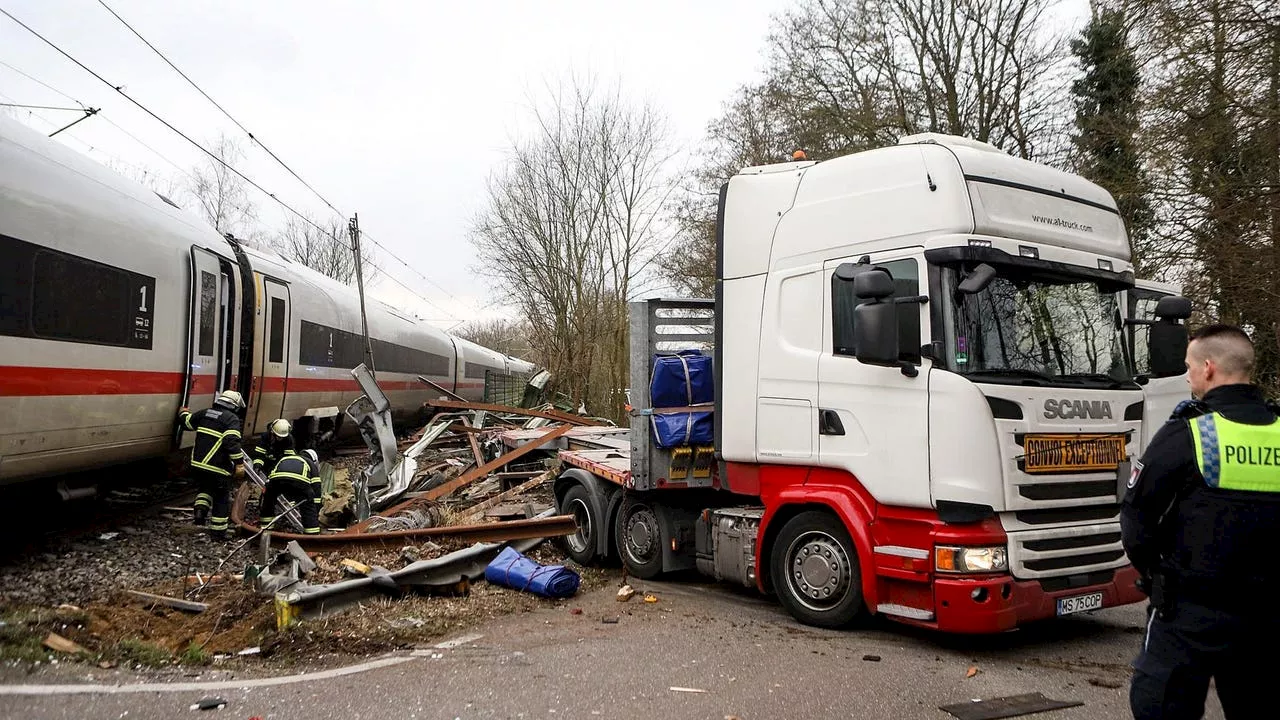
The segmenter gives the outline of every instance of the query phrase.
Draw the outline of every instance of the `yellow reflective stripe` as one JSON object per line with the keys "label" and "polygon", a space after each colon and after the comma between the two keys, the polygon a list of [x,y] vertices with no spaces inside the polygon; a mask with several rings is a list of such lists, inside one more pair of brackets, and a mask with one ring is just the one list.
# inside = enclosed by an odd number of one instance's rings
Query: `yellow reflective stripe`
{"label": "yellow reflective stripe", "polygon": [[277,470],[271,474],[270,480],[274,480],[280,478],[285,478],[296,479],[305,482],[309,481],[306,476]]}
{"label": "yellow reflective stripe", "polygon": [[230,472],[225,469],[198,461],[193,460],[191,464],[194,467],[209,471],[224,476],[229,476]]}
{"label": "yellow reflective stripe", "polygon": [[218,432],[212,429],[201,426],[196,429],[196,433],[208,435],[212,437],[220,439],[223,437],[223,433]]}
{"label": "yellow reflective stripe", "polygon": [[317,528],[304,528],[304,534],[319,534],[321,529]]}
{"label": "yellow reflective stripe", "polygon": [[183,424],[188,430],[195,430],[191,423],[192,413],[188,412],[180,414],[180,420]]}
{"label": "yellow reflective stripe", "polygon": [[242,438],[240,431],[234,429],[230,429],[223,432],[223,437],[225,437],[233,435],[238,438]]}

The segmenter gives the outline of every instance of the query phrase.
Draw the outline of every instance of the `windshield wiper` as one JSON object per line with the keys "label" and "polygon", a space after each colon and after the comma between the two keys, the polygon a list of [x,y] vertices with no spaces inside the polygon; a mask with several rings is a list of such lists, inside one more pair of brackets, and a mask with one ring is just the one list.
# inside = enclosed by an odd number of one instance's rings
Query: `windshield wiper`
{"label": "windshield wiper", "polygon": [[1019,378],[1037,385],[1045,385],[1051,383],[1053,378],[1043,373],[1031,370],[1012,368],[989,368],[969,371],[965,374],[969,376],[983,376],[1007,378]]}
{"label": "windshield wiper", "polygon": [[[1118,379],[1112,376],[1101,373],[1071,373],[1057,376],[1061,379],[1066,380],[1074,380],[1098,382],[1104,383],[1111,388],[1120,388],[1126,385],[1126,381]],[[1127,381],[1131,383],[1134,381]]]}

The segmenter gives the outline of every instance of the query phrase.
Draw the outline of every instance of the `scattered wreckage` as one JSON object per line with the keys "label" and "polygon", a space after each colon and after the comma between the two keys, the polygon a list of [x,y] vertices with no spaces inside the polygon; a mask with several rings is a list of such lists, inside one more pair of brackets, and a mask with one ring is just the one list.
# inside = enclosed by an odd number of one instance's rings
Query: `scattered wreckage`
{"label": "scattered wreckage", "polygon": [[[554,504],[525,497],[549,485],[555,474],[546,464],[560,450],[585,442],[593,449],[600,443],[625,442],[625,429],[609,426],[606,421],[562,412],[549,405],[531,408],[464,401],[443,388],[433,386],[446,398],[428,403],[429,422],[404,444],[398,442],[391,419],[391,404],[364,364],[351,371],[364,394],[344,410],[356,425],[368,450],[368,464],[347,472],[348,486],[340,493],[338,473],[329,473],[323,517],[347,521],[344,528],[303,535],[300,516],[283,498],[270,528],[257,527],[250,508],[265,488],[267,478],[250,467],[233,501],[231,520],[260,544],[258,563],[248,567],[243,577],[259,594],[274,597],[278,627],[283,628],[304,619],[327,617],[375,597],[464,592],[470,583],[489,574],[504,585],[549,597],[567,597],[578,589],[578,575],[562,566],[541,566],[523,555],[548,538],[571,535],[579,531],[573,515],[555,515]],[[348,559],[341,563],[351,578],[324,584],[310,584],[307,579],[317,566],[309,553],[393,549],[435,538],[474,543],[436,558],[414,561],[397,571]],[[501,556],[502,568],[489,567]]]}

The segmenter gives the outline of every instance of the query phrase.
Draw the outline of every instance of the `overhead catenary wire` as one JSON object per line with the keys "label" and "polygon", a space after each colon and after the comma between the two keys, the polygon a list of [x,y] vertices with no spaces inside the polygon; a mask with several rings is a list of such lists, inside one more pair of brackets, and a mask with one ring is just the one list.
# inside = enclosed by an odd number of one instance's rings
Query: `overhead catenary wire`
{"label": "overhead catenary wire", "polygon": [[[194,89],[224,115],[249,138],[339,217],[346,219],[348,215],[340,210],[314,187],[304,179],[227,110],[206,92],[163,53],[103,0],[98,0],[99,4],[152,51]],[[362,237],[367,240],[430,284],[457,302],[462,301],[440,285],[432,280],[390,250],[367,233],[362,233]],[[451,313],[435,304],[431,304],[453,318],[458,319]]]}
{"label": "overhead catenary wire", "polygon": [[[244,181],[273,200],[286,210],[313,227],[324,236],[334,237],[325,228],[272,193],[193,139],[179,129],[125,92],[121,86],[115,85],[5,9],[0,6],[0,14],[4,15],[99,81],[106,85],[144,112]],[[424,302],[454,319],[458,319],[452,313],[426,298],[409,286],[387,273],[387,277]],[[385,251],[385,247],[371,239],[370,241]],[[396,256],[388,252],[400,262],[411,268]]]}
{"label": "overhead catenary wire", "polygon": [[18,103],[6,103],[0,102],[0,107],[9,107],[26,109],[58,111],[86,112],[85,108],[81,107],[71,107],[51,106],[37,105]]}

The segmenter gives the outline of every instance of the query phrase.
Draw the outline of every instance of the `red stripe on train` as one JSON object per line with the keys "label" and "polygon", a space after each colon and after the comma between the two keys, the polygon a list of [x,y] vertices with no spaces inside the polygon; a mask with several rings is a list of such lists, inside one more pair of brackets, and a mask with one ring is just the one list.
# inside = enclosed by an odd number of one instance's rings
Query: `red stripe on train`
{"label": "red stripe on train", "polygon": [[[183,373],[125,370],[58,368],[19,366],[0,366],[0,397],[123,395],[181,394]],[[357,391],[360,386],[352,379],[290,378],[268,377],[262,380],[262,391],[275,393],[288,392],[304,393]],[[212,375],[197,375],[191,389],[191,395],[206,395],[214,392],[216,378]],[[419,381],[388,381],[378,383],[384,391],[415,390],[429,390]],[[483,383],[459,383],[458,389],[483,387]]]}
{"label": "red stripe on train", "polygon": [[[0,396],[144,395],[155,394],[180,395],[184,378],[183,373],[146,371],[6,366],[0,366]],[[214,375],[197,375],[191,391],[193,395],[209,394],[214,391],[215,379]]]}

